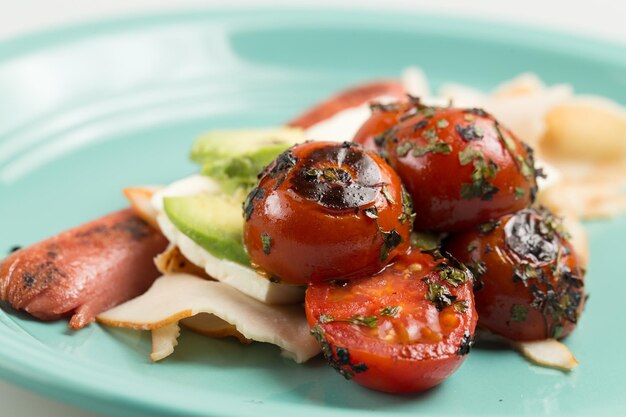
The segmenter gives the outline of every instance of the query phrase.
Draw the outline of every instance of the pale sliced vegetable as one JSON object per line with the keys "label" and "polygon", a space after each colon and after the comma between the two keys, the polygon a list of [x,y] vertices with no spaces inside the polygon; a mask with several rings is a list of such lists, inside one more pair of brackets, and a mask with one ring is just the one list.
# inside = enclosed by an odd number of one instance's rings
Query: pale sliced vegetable
{"label": "pale sliced vegetable", "polygon": [[542,141],[542,148],[548,153],[556,158],[572,158],[584,161],[597,161],[605,163],[609,161],[615,161],[623,164],[626,159],[626,110],[618,104],[604,98],[580,96],[573,100],[568,101],[552,108],[546,115],[547,130]]}
{"label": "pale sliced vegetable", "polygon": [[567,176],[552,186],[540,191],[538,201],[558,213],[568,213],[578,218],[589,219],[610,218],[626,211],[626,195],[623,190],[626,183],[626,168],[618,168],[611,170],[596,168],[592,172],[582,176],[577,175]]}
{"label": "pale sliced vegetable", "polygon": [[529,342],[512,342],[513,347],[517,349],[526,359],[535,364],[541,366],[566,371],[570,371],[577,367],[579,363],[567,347],[562,342],[552,339]]}
{"label": "pale sliced vegetable", "polygon": [[126,197],[138,216],[153,227],[158,229],[158,225],[156,221],[156,217],[158,213],[153,207],[151,203],[151,199],[156,192],[164,187],[159,186],[145,186],[141,187],[129,187],[124,189],[123,192]]}
{"label": "pale sliced vegetable", "polygon": [[536,75],[532,73],[523,73],[511,79],[502,83],[493,91],[491,96],[492,98],[501,99],[519,96],[523,96],[540,93],[545,90],[546,87],[542,80]]}
{"label": "pale sliced vegetable", "polygon": [[150,355],[150,359],[155,362],[161,360],[170,355],[174,352],[174,349],[178,344],[177,340],[180,333],[180,329],[178,323],[173,323],[152,331],[152,351]]}
{"label": "pale sliced vegetable", "polygon": [[270,304],[287,304],[301,302],[304,296],[304,288],[282,284],[273,283],[250,268],[228,260],[217,258],[209,253],[184,234],[178,230],[163,211],[163,197],[168,196],[186,196],[204,192],[209,193],[220,193],[219,186],[208,178],[193,176],[174,183],[154,195],[152,205],[159,213],[157,220],[161,231],[170,242],[178,247],[183,256],[194,264],[204,269],[209,276],[219,281],[223,282],[244,293],[262,302]]}
{"label": "pale sliced vegetable", "polygon": [[200,313],[209,313],[233,325],[247,339],[274,344],[283,349],[283,354],[297,362],[303,362],[320,353],[319,343],[310,335],[310,329],[301,305],[281,306],[269,306],[243,294],[228,285],[219,282],[209,281],[188,274],[174,274],[158,278],[150,289],[142,295],[110,310],[98,316],[98,321],[109,326],[149,330],[158,329]]}

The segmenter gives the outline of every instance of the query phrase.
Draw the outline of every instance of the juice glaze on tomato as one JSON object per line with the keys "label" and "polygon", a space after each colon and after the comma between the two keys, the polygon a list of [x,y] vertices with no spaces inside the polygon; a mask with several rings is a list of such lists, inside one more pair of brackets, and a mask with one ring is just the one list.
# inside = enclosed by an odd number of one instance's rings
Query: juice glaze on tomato
{"label": "juice glaze on tomato", "polygon": [[411,392],[424,390],[440,383],[459,367],[469,350],[477,319],[472,292],[472,275],[460,264],[456,264],[436,254],[414,251],[399,258],[379,274],[351,281],[313,284],[307,289],[305,305],[309,323],[322,346],[324,354],[331,365],[345,377],[373,389],[389,392]]}

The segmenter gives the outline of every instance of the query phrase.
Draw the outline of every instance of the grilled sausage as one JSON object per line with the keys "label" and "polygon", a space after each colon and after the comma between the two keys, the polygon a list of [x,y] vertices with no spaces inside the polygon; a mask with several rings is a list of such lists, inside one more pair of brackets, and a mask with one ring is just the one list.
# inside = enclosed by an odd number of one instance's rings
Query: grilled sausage
{"label": "grilled sausage", "polygon": [[0,299],[7,302],[17,309],[25,311],[41,320],[53,320],[72,315],[69,326],[75,329],[80,329],[94,320],[97,314],[145,292],[159,275],[152,259],[166,248],[168,240],[138,217],[132,209],[125,209],[105,216],[15,252],[0,262]]}

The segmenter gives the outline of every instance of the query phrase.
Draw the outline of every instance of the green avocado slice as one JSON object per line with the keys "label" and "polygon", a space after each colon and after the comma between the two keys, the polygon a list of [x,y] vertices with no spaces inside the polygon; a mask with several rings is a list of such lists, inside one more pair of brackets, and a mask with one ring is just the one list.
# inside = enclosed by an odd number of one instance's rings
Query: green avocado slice
{"label": "green avocado slice", "polygon": [[177,229],[215,257],[229,260],[248,267],[250,266],[250,261],[243,244],[243,225],[242,200],[222,194],[213,195],[205,193],[192,196],[176,197],[164,197],[164,209],[167,216]]}

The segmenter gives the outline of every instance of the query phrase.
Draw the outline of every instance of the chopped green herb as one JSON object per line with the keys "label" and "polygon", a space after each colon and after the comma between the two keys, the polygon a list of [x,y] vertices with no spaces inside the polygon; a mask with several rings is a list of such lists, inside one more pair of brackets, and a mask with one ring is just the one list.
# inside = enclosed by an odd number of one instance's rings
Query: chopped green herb
{"label": "chopped green herb", "polygon": [[466,127],[459,125],[455,125],[455,129],[461,136],[467,142],[479,140],[483,138],[484,133],[482,129],[478,127],[474,124],[471,124]]}
{"label": "chopped green herb", "polygon": [[455,301],[453,305],[456,312],[463,313],[466,311],[469,306],[468,307],[468,302],[465,300],[457,300],[459,301]]}
{"label": "chopped green herb", "polygon": [[402,307],[398,306],[386,306],[388,307],[384,307],[380,312],[380,315],[383,316],[396,317],[399,313]]}
{"label": "chopped green herb", "polygon": [[266,233],[262,233],[260,236],[262,244],[263,251],[265,255],[269,255],[272,244],[272,238]]}
{"label": "chopped green herb", "polygon": [[428,125],[428,121],[426,120],[421,120],[421,121],[415,124],[413,128],[414,132],[418,132],[417,131],[422,129]]}
{"label": "chopped green herb", "polygon": [[347,321],[353,324],[365,326],[371,328],[375,328],[377,325],[378,318],[375,316],[371,316],[355,315],[351,317],[351,319]]}
{"label": "chopped green herb", "polygon": [[476,159],[481,158],[484,160],[484,156],[481,150],[468,146],[460,152],[459,152],[458,156],[460,164],[464,166]]}
{"label": "chopped green herb", "polygon": [[517,155],[517,158],[520,163],[520,169],[523,176],[528,179],[532,179],[534,177],[535,173],[534,168],[533,168],[531,163],[527,159],[520,155]]}
{"label": "chopped green herb", "polygon": [[490,221],[479,224],[478,229],[481,234],[486,234],[491,232],[499,225],[499,221]]}
{"label": "chopped green herb", "polygon": [[434,304],[438,311],[442,311],[446,307],[452,305],[456,300],[456,296],[452,295],[449,291],[447,287],[437,282],[428,280],[427,278],[423,280],[428,284],[428,290],[425,296],[425,300],[426,299]]}
{"label": "chopped green herb", "polygon": [[418,146],[414,147],[413,152],[412,151],[413,156],[418,157],[425,155],[429,153],[438,154],[448,154],[452,152],[452,147],[448,144],[444,142],[438,142],[434,143],[430,143],[426,145],[422,146]]}
{"label": "chopped green herb", "polygon": [[433,144],[440,140],[434,128],[429,128],[429,129],[425,131],[422,135],[430,144]]}
{"label": "chopped green herb", "polygon": [[468,278],[464,271],[461,270],[444,263],[441,263],[434,267],[434,270],[438,272],[441,279],[453,287],[457,287],[461,284],[465,283]]}
{"label": "chopped green herb", "polygon": [[386,232],[380,230],[381,236],[382,234],[383,244],[380,251],[380,258],[381,262],[386,261],[388,257],[390,252],[402,242],[402,238],[400,234],[394,229],[390,230],[392,231]]}
{"label": "chopped green herb", "polygon": [[437,121],[436,126],[439,128],[445,128],[449,126],[449,124],[448,120],[445,119],[441,119]]}
{"label": "chopped green herb", "polygon": [[468,354],[474,342],[472,337],[470,333],[466,331],[463,336],[463,338],[461,342],[461,344],[457,352],[458,355],[462,356]]}
{"label": "chopped green herb", "polygon": [[246,221],[249,220],[253,212],[255,200],[261,200],[265,194],[265,190],[262,188],[254,187],[250,192],[244,202],[243,207]]}
{"label": "chopped green herb", "polygon": [[401,195],[402,199],[402,212],[398,218],[401,224],[405,224],[409,220],[412,225],[415,215],[413,212],[413,207],[412,200],[410,196],[406,191],[404,187],[402,187]]}
{"label": "chopped green herb", "polygon": [[413,147],[413,144],[410,142],[403,142],[397,146],[396,151],[397,155],[400,157],[405,157],[410,151]]}
{"label": "chopped green herb", "polygon": [[324,324],[329,323],[334,321],[334,317],[332,315],[326,314],[321,314],[319,317],[319,321]]}
{"label": "chopped green herb", "polygon": [[515,322],[523,322],[527,320],[528,312],[527,308],[522,305],[516,304],[514,304],[511,309],[511,320]]}
{"label": "chopped green herb", "polygon": [[523,198],[525,194],[525,191],[523,187],[516,187],[514,193],[515,191],[515,199],[517,200]]}
{"label": "chopped green herb", "polygon": [[368,370],[366,363],[359,363],[355,364],[351,363],[350,355],[348,349],[344,347],[336,346],[333,353],[333,348],[328,341],[324,332],[319,323],[316,323],[310,332],[316,339],[320,345],[323,354],[329,365],[347,380],[353,379],[354,375]]}

